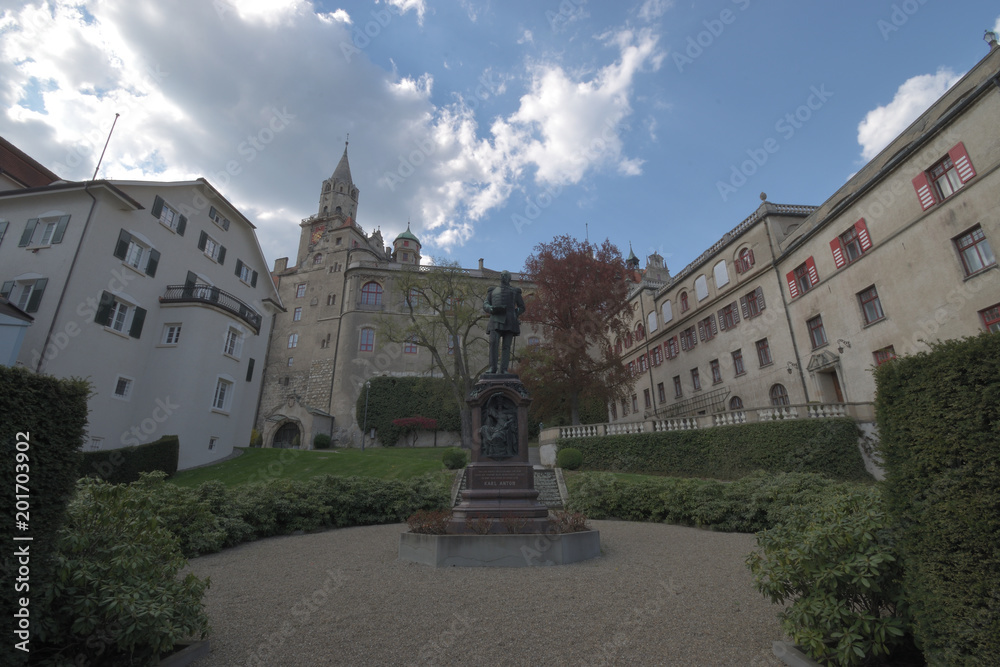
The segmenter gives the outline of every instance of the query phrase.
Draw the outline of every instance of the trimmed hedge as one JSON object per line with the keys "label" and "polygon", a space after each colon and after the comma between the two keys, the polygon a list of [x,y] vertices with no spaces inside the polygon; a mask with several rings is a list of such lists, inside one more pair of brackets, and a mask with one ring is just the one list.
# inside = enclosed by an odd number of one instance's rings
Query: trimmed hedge
{"label": "trimmed hedge", "polygon": [[728,480],[740,478],[757,470],[772,472],[802,472],[817,473],[834,479],[862,481],[870,480],[857,444],[859,433],[852,419],[816,419],[764,422],[687,431],[674,431],[558,440],[558,446],[577,448],[583,455],[582,469],[632,473],[714,478]]}
{"label": "trimmed hedge", "polygon": [[[3,491],[1,536],[5,545],[0,563],[0,578],[4,583],[0,597],[0,604],[7,613],[5,640],[0,651],[0,663],[11,665],[21,664],[28,654],[15,650],[14,617],[18,599],[26,596],[31,599],[30,618],[37,620],[39,609],[35,601],[34,584],[50,578],[58,530],[78,476],[80,456],[79,451],[85,437],[90,387],[86,381],[78,379],[62,379],[34,374],[22,368],[0,366],[0,460],[0,481]],[[30,549],[30,590],[14,590],[19,567],[14,549],[25,545]],[[28,504],[28,517],[17,516],[17,495],[29,496],[21,501]],[[17,520],[26,520],[29,527],[26,531],[15,530]],[[32,542],[14,542],[14,535],[32,537]]]}
{"label": "trimmed hedge", "polygon": [[[394,446],[407,431],[405,427],[394,425],[392,420],[418,415],[437,420],[437,430],[458,432],[462,429],[459,407],[455,401],[450,383],[443,378],[374,376],[370,378],[371,388],[367,391],[363,384],[356,404],[356,421],[363,427],[366,423],[368,429],[376,429],[377,439],[385,446]],[[364,415],[367,394],[367,421]]]}
{"label": "trimmed hedge", "polygon": [[179,452],[179,440],[177,435],[167,435],[156,441],[142,445],[117,449],[88,452],[83,453],[79,475],[97,477],[113,484],[127,484],[139,480],[141,473],[147,472],[162,471],[169,477],[177,472]]}
{"label": "trimmed hedge", "polygon": [[1000,664],[1000,472],[1000,335],[985,333],[977,337],[931,344],[931,351],[895,360],[876,369],[876,410],[881,440],[879,449],[886,470],[885,497],[889,511],[900,528],[900,546],[904,564],[904,592],[912,610],[915,637],[929,664]]}

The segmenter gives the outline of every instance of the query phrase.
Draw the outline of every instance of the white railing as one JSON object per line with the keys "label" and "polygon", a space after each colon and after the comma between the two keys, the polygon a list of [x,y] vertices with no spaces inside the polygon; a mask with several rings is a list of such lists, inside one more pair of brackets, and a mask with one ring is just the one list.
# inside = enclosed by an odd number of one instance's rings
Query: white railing
{"label": "white railing", "polygon": [[606,435],[617,435],[637,433],[642,433],[644,430],[644,422],[625,422],[623,423],[611,423],[606,425]]}
{"label": "white railing", "polygon": [[847,415],[846,407],[842,404],[816,404],[816,405],[807,405],[808,415],[811,418],[822,418],[843,417]]}
{"label": "white railing", "polygon": [[653,430],[657,432],[683,430],[694,430],[699,427],[697,419],[692,417],[680,417],[653,421]]}
{"label": "white railing", "polygon": [[761,409],[757,411],[758,417],[758,421],[781,420],[799,419],[798,408],[790,406],[778,406],[776,407]]}
{"label": "white railing", "polygon": [[745,411],[732,411],[713,415],[713,426],[720,426],[740,424],[746,423],[747,419]]}
{"label": "white railing", "polygon": [[579,425],[575,426],[567,426],[559,427],[559,438],[569,438],[592,437],[603,435],[603,428],[599,425]]}

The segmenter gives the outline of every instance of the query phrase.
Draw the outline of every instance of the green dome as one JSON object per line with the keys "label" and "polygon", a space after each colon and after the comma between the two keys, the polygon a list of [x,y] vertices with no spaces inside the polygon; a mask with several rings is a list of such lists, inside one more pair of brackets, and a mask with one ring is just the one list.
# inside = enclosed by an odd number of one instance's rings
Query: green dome
{"label": "green dome", "polygon": [[416,236],[411,233],[410,228],[408,222],[407,230],[398,235],[393,243],[403,240],[408,240],[413,241],[419,245],[420,243]]}

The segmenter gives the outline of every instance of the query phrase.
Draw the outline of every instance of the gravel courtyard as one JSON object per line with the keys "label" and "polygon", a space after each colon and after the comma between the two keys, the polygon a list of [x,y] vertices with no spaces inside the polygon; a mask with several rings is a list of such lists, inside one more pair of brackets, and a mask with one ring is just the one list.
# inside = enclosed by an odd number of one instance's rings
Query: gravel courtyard
{"label": "gravel courtyard", "polygon": [[199,667],[247,665],[653,665],[782,665],[771,653],[771,642],[784,638],[776,618],[777,609],[755,590],[743,560],[756,544],[752,535],[720,533],[670,525],[611,521],[591,521],[601,533],[602,557],[563,567],[438,569],[396,560],[398,537],[405,524],[352,528],[262,540],[190,561],[190,571],[213,580],[205,598],[212,628],[212,655],[195,663]]}

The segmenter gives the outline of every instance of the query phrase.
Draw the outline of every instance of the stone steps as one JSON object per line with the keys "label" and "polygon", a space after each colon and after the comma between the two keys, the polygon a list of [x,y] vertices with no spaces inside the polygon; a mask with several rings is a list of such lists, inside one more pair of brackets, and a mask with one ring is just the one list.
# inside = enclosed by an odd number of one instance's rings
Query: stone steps
{"label": "stone steps", "polygon": [[[555,470],[546,468],[536,468],[534,470],[534,488],[539,491],[538,502],[551,510],[563,509],[563,500],[561,496]],[[454,505],[458,505],[461,501],[461,493],[466,487],[466,471],[463,469],[458,492],[455,497]]]}

